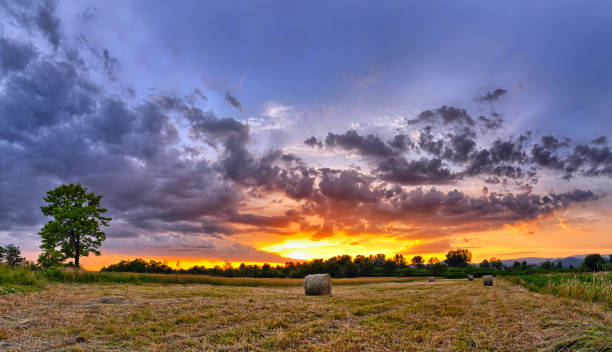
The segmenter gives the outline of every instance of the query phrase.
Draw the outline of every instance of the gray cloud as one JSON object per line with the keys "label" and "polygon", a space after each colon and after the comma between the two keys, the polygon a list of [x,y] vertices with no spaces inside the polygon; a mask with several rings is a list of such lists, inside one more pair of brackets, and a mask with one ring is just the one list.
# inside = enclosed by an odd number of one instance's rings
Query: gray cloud
{"label": "gray cloud", "polygon": [[35,29],[39,31],[56,49],[59,46],[61,38],[60,22],[59,18],[55,15],[56,5],[56,1],[51,0],[35,1],[30,0],[16,1],[1,0],[0,3],[0,10],[6,14],[6,20],[14,23],[19,26],[30,30]]}
{"label": "gray cloud", "polygon": [[21,71],[25,69],[25,68],[36,55],[36,52],[31,45],[22,43],[15,40],[0,37],[0,72]]}
{"label": "gray cloud", "polygon": [[355,131],[349,131],[342,135],[329,133],[325,139],[325,145],[330,148],[334,148],[337,147],[349,151],[356,151],[360,154],[366,156],[384,157],[385,156],[393,155],[395,151],[378,137],[374,135],[361,136]]}
{"label": "gray cloud", "polygon": [[241,103],[240,102],[236,97],[232,95],[232,93],[228,90],[226,93],[224,98],[226,102],[233,106],[240,111],[243,112],[243,108]]}
{"label": "gray cloud", "polygon": [[493,101],[498,99],[503,95],[507,93],[507,90],[498,88],[492,91],[487,92],[485,95],[476,97],[475,100],[480,102]]}
{"label": "gray cloud", "polygon": [[416,119],[408,120],[406,121],[408,125],[413,125],[419,123],[424,123],[433,124],[441,122],[444,124],[456,123],[454,124],[464,124],[470,126],[474,126],[475,122],[469,114],[464,109],[453,107],[443,106],[435,110],[425,110],[418,115]]}

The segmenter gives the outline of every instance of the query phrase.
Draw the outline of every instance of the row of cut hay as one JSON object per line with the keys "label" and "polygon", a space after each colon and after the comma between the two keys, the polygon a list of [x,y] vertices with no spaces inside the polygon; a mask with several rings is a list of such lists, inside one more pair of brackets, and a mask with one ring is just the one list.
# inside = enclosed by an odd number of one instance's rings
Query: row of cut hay
{"label": "row of cut hay", "polygon": [[543,275],[529,276],[507,277],[512,282],[521,285],[532,291],[537,292],[551,294],[558,296],[571,298],[594,302],[602,302],[612,308],[612,273],[599,272],[601,273],[594,273],[567,275]]}

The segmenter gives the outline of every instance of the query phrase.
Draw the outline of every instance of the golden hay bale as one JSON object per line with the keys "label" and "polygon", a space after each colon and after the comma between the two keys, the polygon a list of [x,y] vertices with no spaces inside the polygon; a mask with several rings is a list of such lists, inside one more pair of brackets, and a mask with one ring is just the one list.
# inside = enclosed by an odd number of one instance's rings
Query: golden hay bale
{"label": "golden hay bale", "polygon": [[311,275],[307,275],[304,280],[304,287],[306,295],[332,295],[332,287],[331,278],[329,274],[313,274]]}
{"label": "golden hay bale", "polygon": [[429,277],[428,282],[435,282],[435,277]]}
{"label": "golden hay bale", "polygon": [[474,276],[472,275],[468,275],[468,279],[469,281],[473,281],[474,280]]}
{"label": "golden hay bale", "polygon": [[493,286],[493,276],[491,275],[486,275],[484,276],[483,277],[483,282],[484,286]]}

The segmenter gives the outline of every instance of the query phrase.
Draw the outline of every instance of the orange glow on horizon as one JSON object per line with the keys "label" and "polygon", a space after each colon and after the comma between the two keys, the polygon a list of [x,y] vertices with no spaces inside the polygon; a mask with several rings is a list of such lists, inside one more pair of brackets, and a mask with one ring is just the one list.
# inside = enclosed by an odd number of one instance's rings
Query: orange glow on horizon
{"label": "orange glow on horizon", "polygon": [[284,242],[270,244],[257,247],[261,250],[276,253],[285,257],[302,260],[325,259],[339,255],[349,254],[353,257],[357,255],[373,255],[381,253],[387,256],[392,256],[417,243],[419,241],[399,240],[394,237],[387,237],[371,235],[363,235],[358,238],[348,236],[342,233],[338,233],[333,236],[322,240],[313,240],[301,234],[298,238],[285,240]]}
{"label": "orange glow on horizon", "polygon": [[[338,232],[329,237],[315,240],[312,233],[297,232],[290,236],[279,236],[263,233],[242,236],[233,240],[254,249],[276,255],[257,255],[245,254],[244,261],[234,254],[229,262],[224,260],[221,252],[216,258],[196,257],[182,257],[175,255],[126,253],[122,254],[112,253],[103,250],[101,256],[82,257],[81,263],[87,270],[96,270],[123,260],[132,260],[138,258],[148,261],[152,259],[165,262],[169,267],[187,269],[196,265],[211,268],[218,265],[222,267],[228,263],[237,268],[241,263],[261,265],[267,262],[249,260],[249,258],[271,258],[267,263],[274,266],[282,265],[290,261],[309,261],[313,259],[325,259],[344,254],[352,256],[384,254],[389,258],[397,254],[403,254],[407,261],[418,254],[427,261],[433,257],[443,261],[448,250],[453,249],[464,248],[472,251],[472,263],[479,263],[483,260],[495,257],[504,260],[532,257],[556,258],[582,254],[599,253],[605,255],[612,253],[612,242],[610,242],[606,223],[602,221],[591,221],[586,217],[573,217],[559,216],[510,225],[494,230],[472,233],[462,233],[446,236],[414,239],[380,234],[361,234],[355,235]],[[30,261],[36,261],[39,252],[23,253]]]}

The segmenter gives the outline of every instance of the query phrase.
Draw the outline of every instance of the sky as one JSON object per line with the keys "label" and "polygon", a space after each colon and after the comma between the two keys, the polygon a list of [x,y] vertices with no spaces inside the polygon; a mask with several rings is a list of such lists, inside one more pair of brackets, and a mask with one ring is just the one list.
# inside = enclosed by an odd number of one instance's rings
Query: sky
{"label": "sky", "polygon": [[322,1],[180,1],[0,1],[0,244],[16,243],[31,260],[40,253],[40,228],[49,220],[39,211],[46,191],[65,183],[80,183],[103,198],[102,203],[112,218],[100,257],[84,258],[84,266],[95,269],[122,259],[139,258],[166,260],[172,266],[224,263],[279,263],[340,255],[399,254],[443,258],[448,249],[469,248],[475,260],[612,252],[611,214],[612,56],[609,2],[535,1],[492,2]]}

